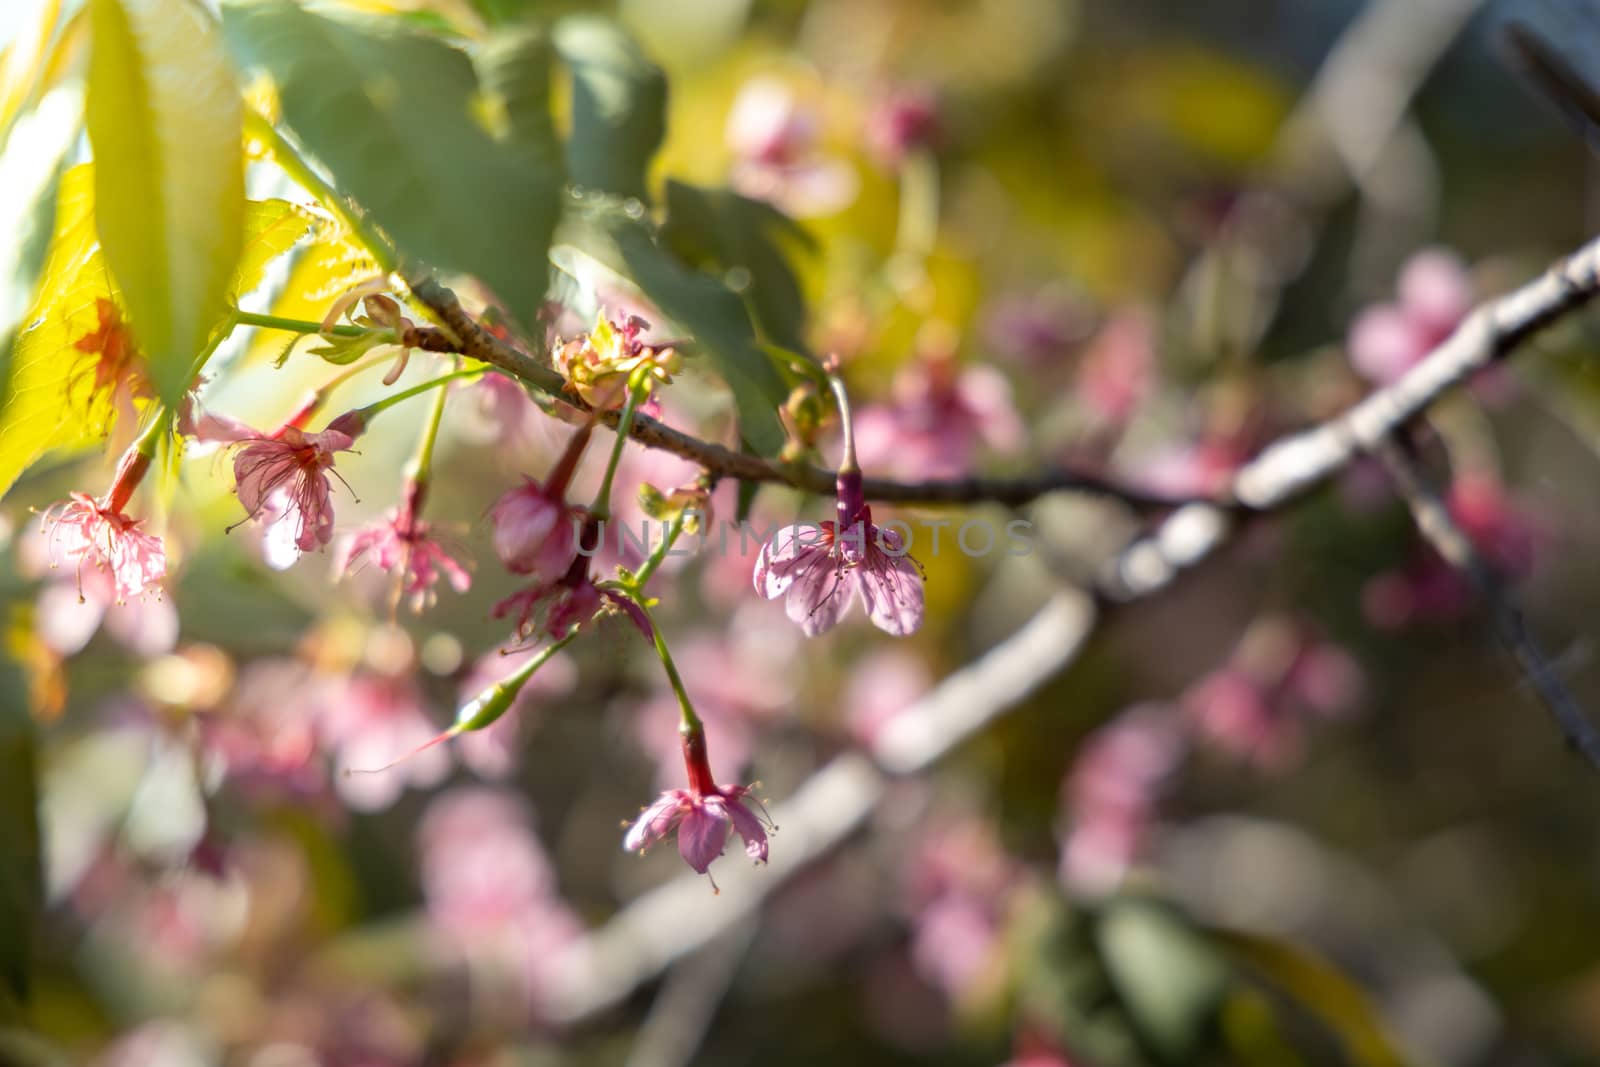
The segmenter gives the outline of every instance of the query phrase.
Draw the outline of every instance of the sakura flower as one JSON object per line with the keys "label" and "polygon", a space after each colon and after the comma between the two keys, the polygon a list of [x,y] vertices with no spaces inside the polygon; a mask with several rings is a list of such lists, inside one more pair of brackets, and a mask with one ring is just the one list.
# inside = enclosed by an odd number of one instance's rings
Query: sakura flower
{"label": "sakura flower", "polygon": [[419,612],[436,598],[434,587],[442,577],[460,594],[470,587],[470,574],[432,537],[430,525],[419,517],[422,489],[416,482],[409,482],[404,500],[383,519],[359,530],[348,538],[341,547],[336,560],[335,574],[342,577],[365,558],[382,570],[397,577],[396,597],[408,599],[414,612]]}
{"label": "sakura flower", "polygon": [[544,484],[525,477],[525,485],[504,492],[490,510],[496,552],[507,569],[517,574],[531,574],[550,581],[565,573],[573,564],[578,549],[576,525],[583,514],[582,509],[571,507],[565,501],[567,489],[592,432],[592,424],[586,424],[573,434]]}
{"label": "sakura flower", "polygon": [[1269,770],[1283,770],[1293,765],[1303,754],[1307,726],[1317,718],[1334,718],[1349,710],[1359,697],[1362,685],[1360,668],[1342,649],[1313,635],[1307,627],[1280,617],[1267,617],[1252,624],[1228,662],[1193,686],[1183,697],[1182,708],[1202,737],[1221,748]]}
{"label": "sakura flower", "polygon": [[614,323],[602,311],[592,332],[558,346],[553,360],[568,382],[568,388],[592,407],[599,409],[617,409],[623,405],[630,377],[637,372],[645,373],[657,383],[670,384],[672,374],[678,370],[681,360],[673,346],[647,344],[643,338],[650,324],[638,315],[630,315]]}
{"label": "sakura flower", "polygon": [[1155,324],[1151,316],[1141,311],[1123,311],[1111,317],[1085,351],[1078,369],[1076,392],[1079,399],[1094,417],[1114,427],[1125,424],[1152,390],[1157,376]]}
{"label": "sakura flower", "polygon": [[105,571],[112,579],[115,602],[122,602],[158,590],[166,571],[165,548],[160,538],[141,529],[142,520],[130,518],[124,511],[133,491],[149,467],[150,457],[135,451],[123,459],[110,491],[100,501],[82,493],[72,493],[68,501],[53,506],[44,513],[42,526],[48,536],[52,567],[65,563],[74,565],[81,591],[85,568]]}
{"label": "sakura flower", "polygon": [[839,521],[793,525],[779,530],[762,548],[752,575],[756,591],[768,600],[785,597],[786,614],[810,637],[832,628],[859,597],[872,624],[895,636],[909,635],[921,625],[924,608],[921,567],[910,557],[899,532],[872,524],[870,507],[861,500],[861,473],[845,471],[839,475]]}
{"label": "sakura flower", "polygon": [[363,671],[343,680],[326,697],[318,727],[324,747],[332,752],[334,764],[341,770],[334,784],[347,805],[361,811],[380,811],[390,806],[410,784],[422,788],[438,784],[450,771],[450,759],[447,750],[429,745],[440,735],[414,679],[407,675]]}
{"label": "sakura flower", "polygon": [[768,835],[763,813],[758,813],[759,803],[753,808],[746,798],[752,796],[752,786],[713,786],[710,790],[669,789],[656,802],[645,809],[626,834],[624,844],[625,850],[641,852],[676,831],[681,856],[697,873],[706,874],[711,863],[722,854],[729,837],[736,830],[743,841],[746,854],[760,864],[768,860]]}
{"label": "sakura flower", "polygon": [[721,855],[730,836],[737,831],[743,842],[746,854],[759,864],[768,860],[768,829],[774,829],[759,800],[751,801],[754,786],[718,786],[710,769],[704,727],[695,719],[681,727],[682,752],[689,785],[687,789],[669,789],[641,813],[624,837],[624,849],[642,853],[655,843],[676,831],[680,854],[695,872],[707,875],[710,864]]}
{"label": "sakura flower", "polygon": [[332,421],[322,432],[308,433],[291,420],[271,433],[263,433],[228,417],[208,414],[194,418],[193,431],[198,440],[239,446],[233,460],[236,483],[235,491],[250,520],[268,517],[268,526],[283,527],[298,552],[312,552],[330,541],[334,525],[329,477],[336,453],[350,450],[356,438],[365,430],[365,417],[353,410]]}

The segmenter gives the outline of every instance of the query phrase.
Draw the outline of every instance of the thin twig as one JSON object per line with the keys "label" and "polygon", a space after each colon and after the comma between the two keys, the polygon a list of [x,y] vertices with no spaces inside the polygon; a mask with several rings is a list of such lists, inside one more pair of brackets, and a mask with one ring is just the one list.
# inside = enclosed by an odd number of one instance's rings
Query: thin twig
{"label": "thin twig", "polygon": [[1497,637],[1517,664],[1562,731],[1570,746],[1600,768],[1600,731],[1590,722],[1535,640],[1513,594],[1492,564],[1480,554],[1467,534],[1456,524],[1445,502],[1428,485],[1412,457],[1393,439],[1382,440],[1371,451],[1383,462],[1411,513],[1419,531],[1444,560],[1467,576],[1487,604]]}
{"label": "thin twig", "polygon": [[[865,478],[864,490],[868,499],[881,502],[935,504],[967,504],[985,501],[1016,508],[1055,491],[1070,491],[1114,499],[1141,510],[1171,509],[1193,501],[1128,485],[1093,474],[1056,468],[1017,478],[969,478],[907,482],[878,478]],[[778,463],[705,441],[641,414],[634,417],[630,433],[639,444],[677,454],[720,476],[755,482],[784,484],[818,494],[831,494],[835,486],[835,472],[811,465]],[[534,388],[580,410],[586,410],[582,400],[567,390],[561,374],[487,330],[461,306],[453,291],[428,278],[416,278],[410,283],[414,295],[436,314],[459,340],[459,352],[502,370]],[[615,429],[619,413],[609,410],[599,414],[605,423]]]}

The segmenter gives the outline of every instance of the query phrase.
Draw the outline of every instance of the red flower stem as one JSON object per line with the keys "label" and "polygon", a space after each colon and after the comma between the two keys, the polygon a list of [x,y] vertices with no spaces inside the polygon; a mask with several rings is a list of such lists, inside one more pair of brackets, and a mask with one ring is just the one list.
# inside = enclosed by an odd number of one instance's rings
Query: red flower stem
{"label": "red flower stem", "polygon": [[718,791],[710,768],[704,726],[697,721],[692,726],[687,723],[680,726],[680,734],[687,778],[690,789],[696,796],[715,795]]}

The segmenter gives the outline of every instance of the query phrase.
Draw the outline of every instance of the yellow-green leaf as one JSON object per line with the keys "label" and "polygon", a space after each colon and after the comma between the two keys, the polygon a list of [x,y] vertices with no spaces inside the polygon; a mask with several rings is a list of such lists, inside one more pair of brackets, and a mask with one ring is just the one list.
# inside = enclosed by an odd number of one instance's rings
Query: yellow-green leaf
{"label": "yellow-green leaf", "polygon": [[132,326],[147,357],[152,378],[165,401],[176,402],[189,384],[189,369],[225,310],[230,278],[240,254],[244,220],[242,105],[238,88],[224,55],[218,29],[210,16],[189,0],[92,0],[92,45],[88,100],[88,128],[96,159],[97,228],[110,270],[121,286]]}

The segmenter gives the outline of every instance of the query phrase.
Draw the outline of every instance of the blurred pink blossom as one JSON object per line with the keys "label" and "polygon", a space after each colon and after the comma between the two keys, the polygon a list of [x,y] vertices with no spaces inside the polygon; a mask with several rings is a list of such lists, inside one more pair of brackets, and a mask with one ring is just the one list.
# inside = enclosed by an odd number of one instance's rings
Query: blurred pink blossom
{"label": "blurred pink blossom", "polygon": [[1076,391],[1079,401],[1094,418],[1119,427],[1131,418],[1156,384],[1157,368],[1155,322],[1147,311],[1129,309],[1112,315],[1084,351],[1078,370]]}
{"label": "blurred pink blossom", "polygon": [[844,693],[843,704],[849,711],[849,728],[858,741],[870,748],[879,732],[891,721],[925,694],[932,687],[933,679],[924,657],[892,647],[870,652],[854,665]]}
{"label": "blurred pink blossom", "polygon": [[342,578],[365,560],[395,577],[397,599],[407,600],[414,612],[419,612],[436,598],[435,585],[443,577],[457,593],[465,593],[471,584],[471,576],[460,563],[449,555],[432,534],[432,526],[419,516],[422,489],[414,482],[407,481],[403,501],[383,518],[356,531],[345,539],[336,554],[335,573]]}
{"label": "blurred pink blossom", "polygon": [[1094,318],[1086,300],[1064,286],[1051,285],[1030,294],[1018,293],[999,298],[985,311],[983,328],[985,341],[998,354],[1037,370],[1044,370],[1065,362],[1076,344],[1089,334]]}
{"label": "blurred pink blossom", "polygon": [[856,442],[861,462],[870,469],[882,469],[904,478],[952,478],[971,472],[980,447],[1002,454],[1015,453],[1023,444],[1025,432],[1013,402],[1011,384],[997,369],[986,365],[959,366],[951,354],[939,353],[915,359],[896,374],[890,403],[869,405],[859,412],[855,421]]}
{"label": "blurred pink blossom", "polygon": [[438,784],[449,773],[450,759],[447,749],[428,745],[440,735],[414,679],[408,675],[364,671],[331,680],[317,726],[322,744],[330,751],[336,772],[335,786],[342,799],[353,809],[373,812],[389,807],[408,786],[424,788]]}
{"label": "blurred pink blossom", "polygon": [[1079,747],[1063,787],[1063,804],[1069,819],[1061,854],[1060,877],[1064,885],[1078,892],[1099,895],[1115,889],[1139,854],[1155,816],[1157,802],[1183,757],[1185,746],[1175,718],[1164,705],[1138,703],[1092,733]]}
{"label": "blurred pink blossom", "polygon": [[889,170],[897,170],[912,152],[935,145],[940,137],[940,114],[938,98],[933,88],[926,84],[900,86],[884,94],[873,106],[867,118],[864,134],[866,149],[880,165]]}
{"label": "blurred pink blossom", "polygon": [[1364,377],[1378,385],[1388,385],[1410,369],[1453,332],[1471,308],[1472,284],[1464,263],[1451,250],[1432,247],[1414,254],[1403,268],[1397,286],[1397,302],[1372,305],[1357,316],[1350,329],[1348,344],[1350,363]]}
{"label": "blurred pink blossom", "polygon": [[1253,623],[1227,663],[1191,687],[1182,697],[1182,708],[1201,736],[1222,749],[1269,770],[1282,771],[1296,763],[1303,754],[1307,725],[1317,718],[1336,717],[1350,710],[1359,699],[1364,681],[1359,667],[1342,649],[1313,635],[1308,627],[1282,617],[1270,616]]}
{"label": "blurred pink blossom", "polygon": [[934,825],[909,854],[903,877],[913,918],[912,959],[919,974],[955,1002],[963,999],[993,970],[1011,894],[1021,883],[1021,868],[1003,850],[990,823],[968,815]]}
{"label": "blurred pink blossom", "polygon": [[729,180],[734,189],[749,198],[768,201],[796,218],[831,215],[845,208],[855,199],[859,178],[848,162],[823,155],[819,150],[820,124],[815,110],[781,79],[765,76],[747,82],[733,103],[726,129],[726,142],[734,157]]}

